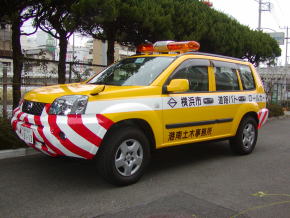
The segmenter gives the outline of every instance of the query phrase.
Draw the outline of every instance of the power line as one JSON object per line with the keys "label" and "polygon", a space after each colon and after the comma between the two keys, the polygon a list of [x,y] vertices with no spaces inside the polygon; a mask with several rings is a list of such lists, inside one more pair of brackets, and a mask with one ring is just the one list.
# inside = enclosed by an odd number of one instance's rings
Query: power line
{"label": "power line", "polygon": [[280,22],[281,24],[280,20],[275,12],[272,13],[272,10],[270,13],[274,21],[277,25],[278,26],[280,26]]}
{"label": "power line", "polygon": [[284,9],[283,11],[280,5],[280,2],[276,0],[273,1],[276,2],[276,6],[277,5],[279,10],[281,13],[282,18],[286,18],[285,17]]}
{"label": "power line", "polygon": [[[278,1],[274,0],[275,1],[275,5],[273,2],[271,5],[275,6],[271,8],[272,10],[270,11],[271,15],[273,18],[275,22],[278,26],[280,26],[282,22],[281,23],[281,18],[283,21],[283,13],[279,4]],[[279,10],[276,10],[277,9]]]}

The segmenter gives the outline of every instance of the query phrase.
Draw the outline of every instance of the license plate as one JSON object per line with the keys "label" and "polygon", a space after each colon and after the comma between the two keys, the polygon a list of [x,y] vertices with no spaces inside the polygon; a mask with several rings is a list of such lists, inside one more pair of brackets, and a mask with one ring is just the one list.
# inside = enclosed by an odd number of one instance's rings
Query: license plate
{"label": "license plate", "polygon": [[20,135],[23,140],[27,143],[33,144],[33,130],[29,128],[22,126],[20,126]]}

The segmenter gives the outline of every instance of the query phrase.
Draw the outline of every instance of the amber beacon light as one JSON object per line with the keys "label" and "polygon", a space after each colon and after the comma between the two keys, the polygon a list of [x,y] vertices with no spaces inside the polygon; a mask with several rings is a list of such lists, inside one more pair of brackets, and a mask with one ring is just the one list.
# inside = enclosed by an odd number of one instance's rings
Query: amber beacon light
{"label": "amber beacon light", "polygon": [[198,42],[194,41],[184,41],[180,42],[170,41],[159,41],[153,44],[144,44],[140,45],[137,47],[137,51],[141,53],[145,53],[162,52],[162,53],[167,52],[177,52],[182,53],[190,51],[195,51],[199,50],[200,46],[200,45]]}
{"label": "amber beacon light", "polygon": [[200,46],[200,44],[198,42],[194,41],[187,41],[185,42],[173,42],[168,44],[167,46],[169,51],[191,51],[191,50],[195,51],[199,50]]}
{"label": "amber beacon light", "polygon": [[141,53],[150,53],[154,52],[154,49],[153,44],[142,44],[137,47],[137,51]]}

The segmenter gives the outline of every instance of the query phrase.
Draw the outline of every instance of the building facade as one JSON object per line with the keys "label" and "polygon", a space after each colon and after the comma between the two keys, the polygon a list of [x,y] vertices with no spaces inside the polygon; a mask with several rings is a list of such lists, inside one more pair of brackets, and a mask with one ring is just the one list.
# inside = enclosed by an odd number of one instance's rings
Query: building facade
{"label": "building facade", "polygon": [[268,102],[280,104],[287,103],[289,106],[288,102],[290,102],[290,66],[277,66],[275,67],[259,68],[257,69],[259,73],[264,84],[265,90],[267,94],[268,98]]}
{"label": "building facade", "polygon": [[[96,39],[94,39],[93,42],[93,47],[91,53],[92,51],[93,57],[93,64],[102,65],[107,65],[107,49],[108,45],[107,41],[100,40]],[[121,45],[116,42],[115,43],[114,60],[117,61],[121,60],[125,58],[133,55],[136,54],[136,49],[133,47],[125,46]],[[98,72],[104,68],[96,67],[96,70],[94,70]]]}
{"label": "building facade", "polygon": [[2,78],[4,72],[11,76],[13,71],[12,52],[12,40],[11,36],[12,36],[11,26],[7,24],[2,24],[0,27],[0,77]]}

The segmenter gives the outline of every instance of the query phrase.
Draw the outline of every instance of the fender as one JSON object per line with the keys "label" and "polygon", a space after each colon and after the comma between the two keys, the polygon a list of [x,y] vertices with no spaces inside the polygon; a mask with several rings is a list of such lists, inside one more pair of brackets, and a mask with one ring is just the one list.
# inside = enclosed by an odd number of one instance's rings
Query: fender
{"label": "fender", "polygon": [[[158,147],[158,145],[162,144],[163,136],[163,130],[159,128],[162,126],[162,110],[155,110],[147,105],[139,103],[121,103],[123,104],[119,104],[113,105],[107,108],[100,113],[115,123],[125,120],[132,119],[140,119],[145,121],[148,123],[152,130],[155,138],[156,143],[156,147]],[[126,111],[121,113],[117,112],[117,113],[114,111],[121,111],[119,110]]]}
{"label": "fender", "polygon": [[239,108],[233,121],[234,125],[232,125],[232,130],[233,135],[235,135],[237,130],[239,126],[239,124],[244,116],[246,114],[250,112],[255,112],[257,115],[257,119],[258,117],[258,113],[260,109],[259,104],[255,102],[253,102],[249,103],[241,104]]}

